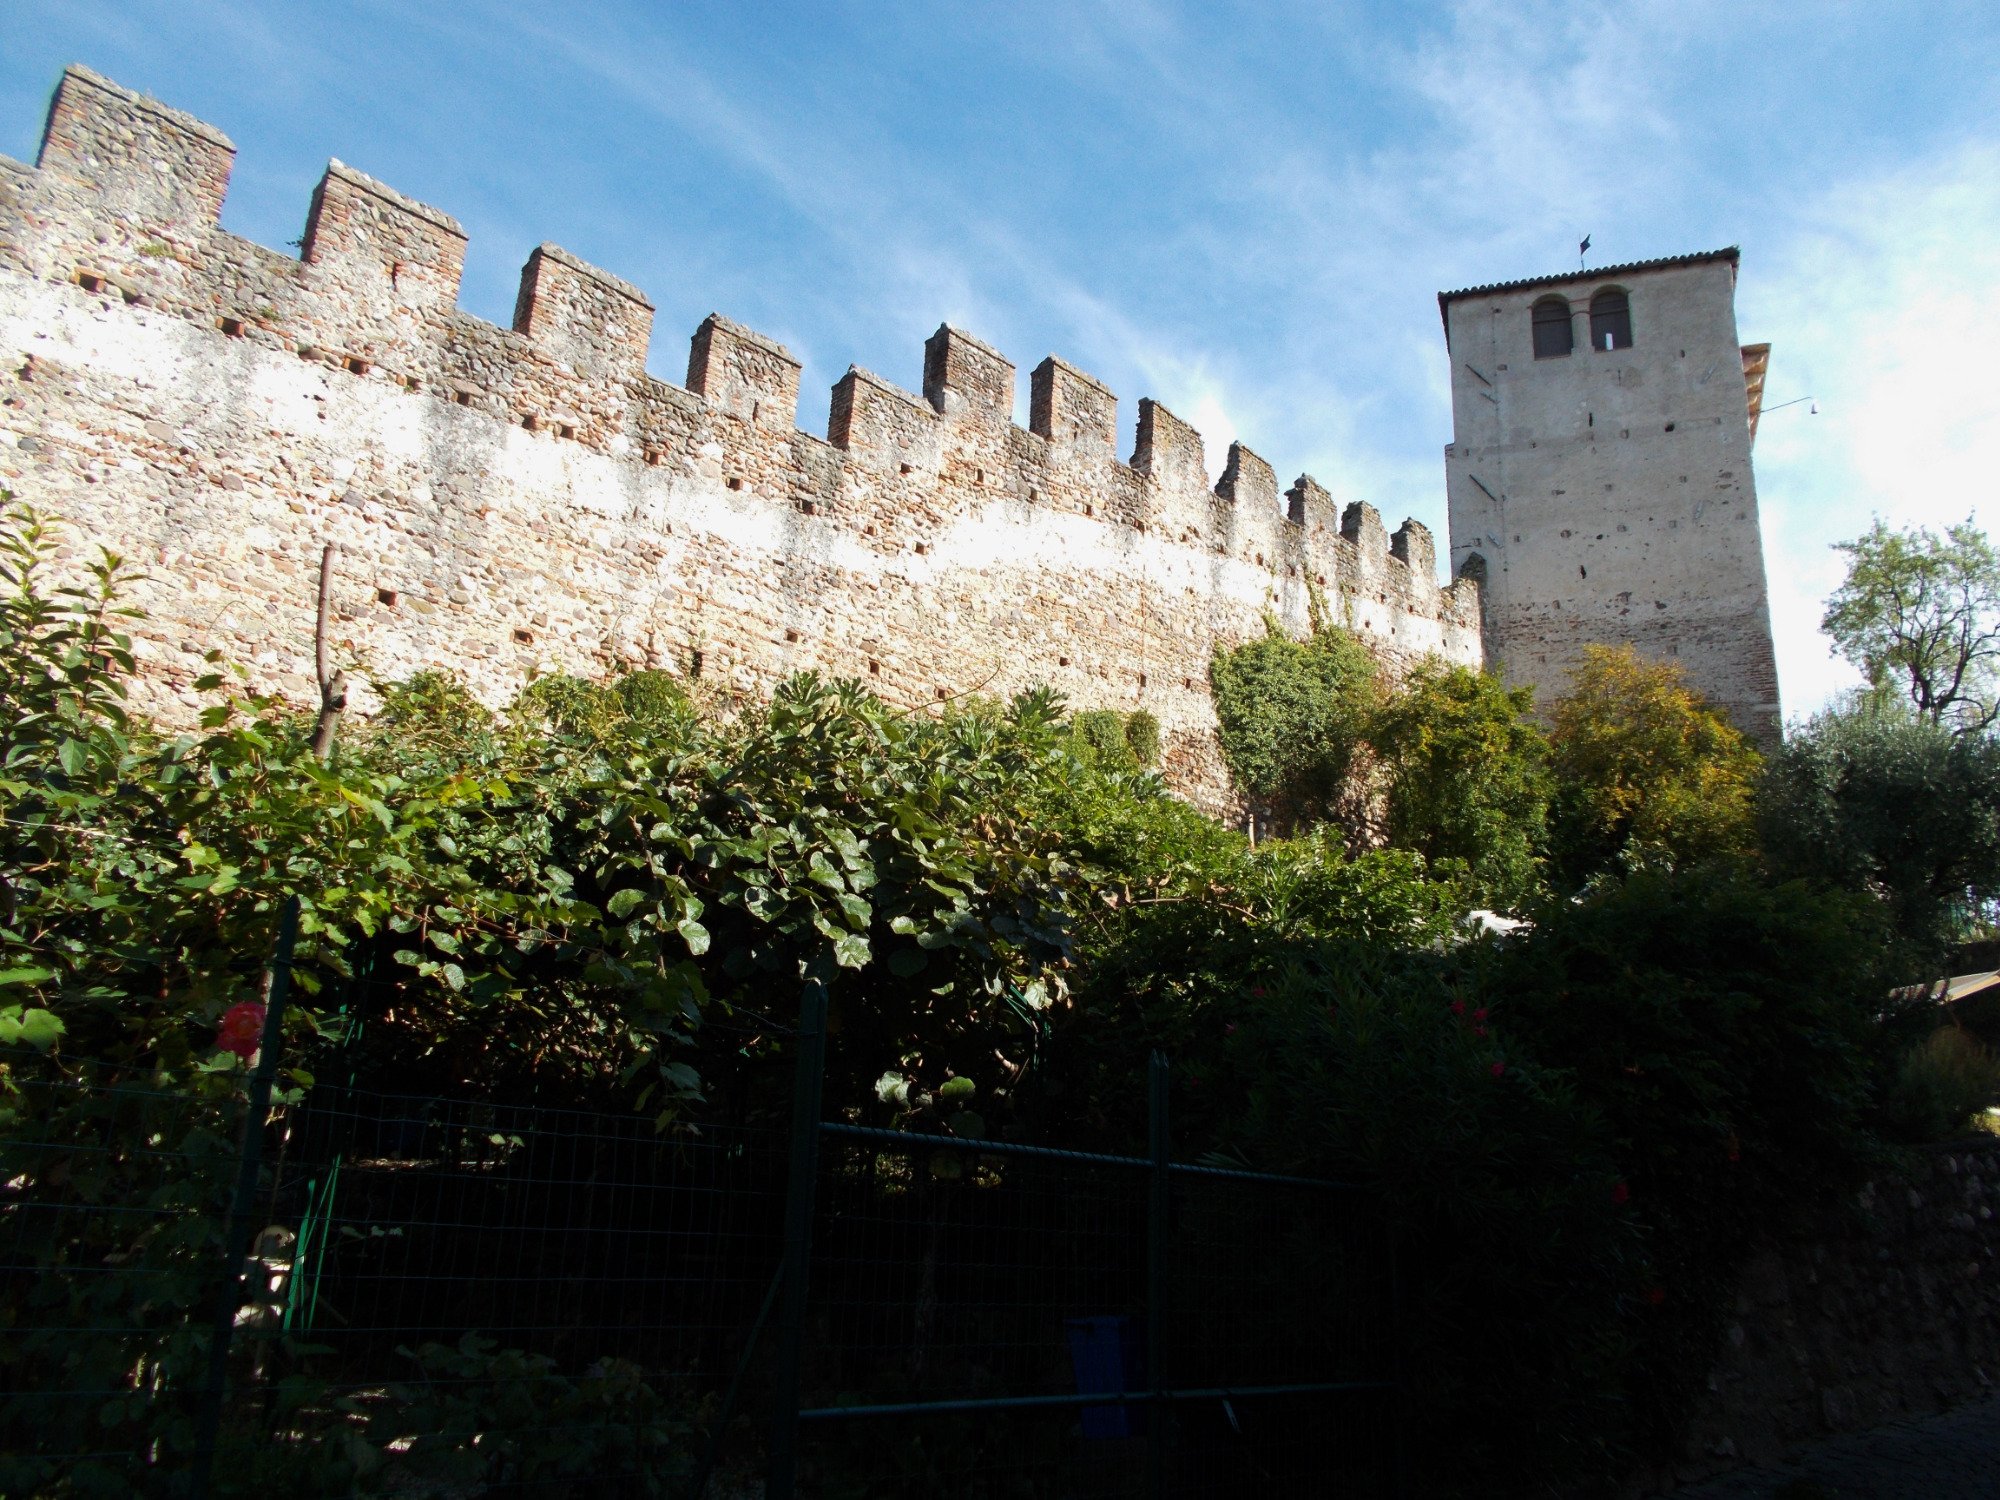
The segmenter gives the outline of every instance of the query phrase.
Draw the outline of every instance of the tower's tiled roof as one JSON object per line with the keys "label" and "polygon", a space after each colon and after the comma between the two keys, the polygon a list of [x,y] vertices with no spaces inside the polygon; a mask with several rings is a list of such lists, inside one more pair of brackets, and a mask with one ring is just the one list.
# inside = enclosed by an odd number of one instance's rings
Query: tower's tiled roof
{"label": "tower's tiled roof", "polygon": [[1447,316],[1448,305],[1453,301],[1473,296],[1584,281],[1600,281],[1627,274],[1725,261],[1735,265],[1739,259],[1739,247],[1731,246],[1720,249],[1608,266],[1585,268],[1575,271],[1476,286],[1438,293],[1441,317]]}

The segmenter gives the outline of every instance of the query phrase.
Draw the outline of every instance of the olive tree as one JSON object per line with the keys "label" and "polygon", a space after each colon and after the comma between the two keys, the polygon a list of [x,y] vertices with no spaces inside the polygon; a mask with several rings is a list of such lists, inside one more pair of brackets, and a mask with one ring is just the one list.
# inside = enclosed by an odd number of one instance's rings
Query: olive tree
{"label": "olive tree", "polygon": [[1971,520],[1946,528],[1942,537],[1923,527],[1892,531],[1878,517],[1869,533],[1836,547],[1848,556],[1848,577],[1830,598],[1821,625],[1847,658],[1861,669],[1876,695],[1906,693],[1920,717],[1962,732],[1981,732],[2000,718],[2000,569],[2000,553]]}

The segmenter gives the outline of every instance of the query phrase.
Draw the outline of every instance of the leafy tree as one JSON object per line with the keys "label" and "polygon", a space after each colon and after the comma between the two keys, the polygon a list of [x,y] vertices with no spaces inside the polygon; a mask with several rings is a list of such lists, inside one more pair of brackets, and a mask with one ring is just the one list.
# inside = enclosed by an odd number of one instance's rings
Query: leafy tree
{"label": "leafy tree", "polygon": [[1932,973],[1947,949],[2000,893],[2000,745],[1991,734],[1956,733],[1943,723],[1893,704],[1866,701],[1820,715],[1788,738],[1766,767],[1758,796],[1762,844],[1775,869],[1809,877],[1880,900],[1916,974]]}
{"label": "leafy tree", "polygon": [[1907,694],[1918,715],[1967,733],[1984,730],[2000,719],[2000,552],[1970,520],[1947,528],[1942,538],[1923,527],[1892,531],[1878,518],[1869,532],[1836,548],[1848,555],[1848,577],[1830,599],[1821,625],[1879,694]]}
{"label": "leafy tree", "polygon": [[1318,625],[1304,642],[1287,637],[1274,619],[1267,618],[1267,636],[1231,649],[1218,649],[1209,667],[1221,749],[1237,787],[1290,823],[1324,820],[1352,798],[1351,780],[1377,694],[1377,667],[1371,655],[1350,633],[1336,626]]}
{"label": "leafy tree", "polygon": [[1530,689],[1508,689],[1495,677],[1460,666],[1431,663],[1418,667],[1383,704],[1369,735],[1387,777],[1390,842],[1422,853],[1429,862],[1462,861],[1469,869],[1479,899],[1505,906],[1525,898],[1536,885],[1551,787],[1546,739],[1525,717],[1533,700]]}
{"label": "leafy tree", "polygon": [[1650,1283],[1643,1289],[1658,1305],[1626,1377],[1655,1449],[1670,1449],[1687,1403],[1710,1371],[1743,1256],[1756,1238],[1851,1190],[1874,1157],[1876,1103],[1903,1040],[1898,1028],[1881,1024],[1882,1001],[1895,978],[1883,962],[1880,915],[1864,898],[1799,882],[1772,883],[1746,859],[1717,859],[1693,867],[1647,868],[1602,879],[1577,898],[1551,898],[1534,911],[1533,932],[1495,948],[1481,985],[1498,1033],[1545,1066],[1563,1071],[1606,1124],[1633,1212],[1648,1225]]}
{"label": "leafy tree", "polygon": [[1587,646],[1572,676],[1570,691],[1553,706],[1550,741],[1555,782],[1551,844],[1557,865],[1572,882],[1621,863],[1684,863],[1748,847],[1754,838],[1752,792],[1760,758],[1743,736],[1689,687],[1678,664],[1643,661],[1631,647]]}

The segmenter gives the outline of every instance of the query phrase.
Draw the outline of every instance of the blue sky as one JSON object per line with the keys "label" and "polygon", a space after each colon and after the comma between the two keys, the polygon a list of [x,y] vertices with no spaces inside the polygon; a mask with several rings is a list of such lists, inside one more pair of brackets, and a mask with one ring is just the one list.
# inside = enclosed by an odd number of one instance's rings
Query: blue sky
{"label": "blue sky", "polygon": [[1807,712],[1850,679],[1816,632],[1820,601],[1842,575],[1830,545],[1882,514],[1896,523],[1999,522],[2000,407],[1990,369],[2000,328],[2000,5],[1939,0],[1911,3],[1349,4],[1006,3],[416,3],[9,0],[0,7],[0,152],[32,160],[49,91],[64,63],[78,60],[222,127],[240,148],[224,223],[273,247],[299,236],[311,187],[333,155],[457,216],[471,235],[463,305],[504,323],[527,252],[549,239],[641,285],[658,306],[653,371],[680,380],[690,332],[713,309],[786,341],[805,361],[801,425],[824,432],[827,390],[851,362],[915,388],[924,336],[946,319],[993,342],[1023,370],[1055,351],[1118,391],[1128,451],[1137,398],[1151,394],[1202,429],[1213,468],[1239,435],[1289,476],[1310,470],[1336,493],[1444,530],[1442,449],[1451,433],[1437,290],[1562,269],[1587,231],[1604,263],[1739,244],[1741,334],[1775,344],[1767,403],[1818,396],[1766,420],[1755,453],[1786,709]]}

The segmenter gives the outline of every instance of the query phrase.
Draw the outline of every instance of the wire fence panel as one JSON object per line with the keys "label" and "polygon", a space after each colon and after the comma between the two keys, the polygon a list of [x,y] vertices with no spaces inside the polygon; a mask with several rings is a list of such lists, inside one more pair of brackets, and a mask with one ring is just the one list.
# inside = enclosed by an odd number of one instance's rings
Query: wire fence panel
{"label": "wire fence panel", "polygon": [[1145,1178],[1129,1169],[920,1146],[914,1150],[832,1137],[822,1143],[821,1211],[812,1270],[812,1318],[807,1331],[806,1402],[807,1406],[1071,1393],[1075,1388],[1065,1321],[1088,1316],[1138,1318],[1144,1310]]}
{"label": "wire fence panel", "polygon": [[291,1272],[274,1319],[312,1388],[382,1432],[413,1405],[429,1431],[403,1451],[423,1459],[426,1443],[441,1461],[409,1466],[478,1480],[484,1491],[676,1493],[692,1474],[703,1412],[738,1364],[777,1259],[783,1176],[782,1144],[771,1132],[706,1126],[662,1132],[642,1117],[448,1099],[319,1091],[293,1122],[289,1147],[302,1162],[280,1187],[298,1231]]}
{"label": "wire fence panel", "polygon": [[[779,1282],[793,1136],[785,1128],[659,1127],[635,1115],[324,1086],[274,1112],[262,1131],[245,1288],[238,1306],[224,1243],[244,1143],[241,1077],[221,1072],[179,1092],[80,1063],[66,1081],[26,1080],[0,1107],[0,1496],[337,1496],[735,1497],[761,1492],[767,1413],[797,1411],[797,1493],[819,1497],[1119,1497],[1393,1493],[1393,1268],[1367,1200],[1337,1185],[1170,1165],[1163,1156],[1112,1156],[820,1125],[804,1317],[798,1407],[781,1402]],[[210,1365],[220,1312],[227,1358]]]}
{"label": "wire fence panel", "polygon": [[[1181,1167],[1167,1168],[1164,1286],[1149,1282],[1153,1161],[909,1136],[832,1124],[824,1127],[805,1352],[799,1493],[823,1500],[951,1494],[962,1497],[1263,1496],[1286,1484],[1317,1494],[1390,1495],[1394,1487],[1393,1268],[1378,1216],[1357,1193],[1333,1184]],[[1162,1392],[1150,1391],[1149,1302],[1161,1296]]]}
{"label": "wire fence panel", "polygon": [[1393,1261],[1379,1214],[1364,1195],[1337,1188],[1253,1177],[1175,1172],[1165,1361],[1169,1382],[1178,1389],[1228,1391],[1227,1395],[1174,1402],[1176,1456],[1167,1492],[1187,1496],[1269,1495],[1282,1485],[1317,1495],[1379,1496],[1393,1493],[1397,1413],[1393,1389],[1395,1308]]}
{"label": "wire fence panel", "polygon": [[[276,1112],[266,1132],[246,1302],[235,1314],[211,1492],[329,1494],[679,1495],[693,1472],[709,1408],[741,1358],[776,1260],[784,1157],[770,1132],[716,1128],[661,1132],[639,1117],[320,1088],[306,1105]],[[241,1102],[222,1090],[214,1100],[120,1084],[30,1085],[0,1142],[0,1494],[185,1494],[223,1270],[223,1226],[240,1143]]]}

